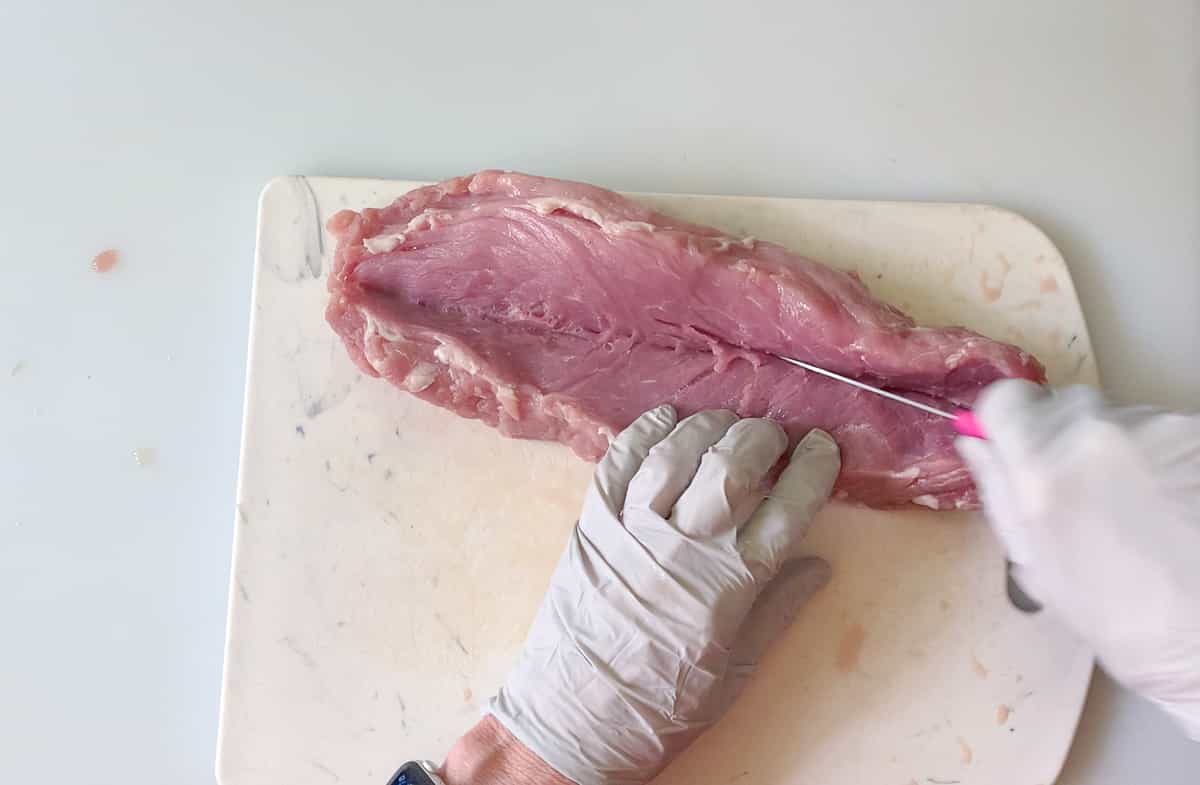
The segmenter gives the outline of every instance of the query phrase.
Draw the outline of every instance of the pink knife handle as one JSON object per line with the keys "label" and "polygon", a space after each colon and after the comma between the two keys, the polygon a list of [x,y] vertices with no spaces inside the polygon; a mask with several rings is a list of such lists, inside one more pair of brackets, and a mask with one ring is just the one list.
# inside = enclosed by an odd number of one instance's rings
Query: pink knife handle
{"label": "pink knife handle", "polygon": [[971,410],[962,409],[964,410],[958,410],[953,421],[953,426],[958,433],[965,436],[982,439],[988,438],[982,425]]}

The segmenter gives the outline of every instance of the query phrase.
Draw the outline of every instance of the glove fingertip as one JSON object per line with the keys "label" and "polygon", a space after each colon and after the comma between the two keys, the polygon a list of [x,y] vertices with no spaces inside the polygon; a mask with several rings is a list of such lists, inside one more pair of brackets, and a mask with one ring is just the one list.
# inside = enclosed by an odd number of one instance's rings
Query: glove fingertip
{"label": "glove fingertip", "polygon": [[663,404],[642,414],[617,436],[610,447],[610,451],[628,451],[636,455],[639,465],[646,452],[669,434],[676,424],[677,416],[675,409],[670,404]]}
{"label": "glove fingertip", "polygon": [[776,487],[781,490],[794,483],[809,489],[811,493],[824,497],[819,500],[823,503],[827,499],[841,470],[841,455],[839,446],[827,432],[819,429],[813,429],[806,434],[793,451],[788,465],[785,469]]}
{"label": "glove fingertip", "polygon": [[595,470],[588,499],[597,501],[615,515],[619,514],[624,502],[628,486],[652,448],[670,434],[676,423],[677,415],[674,406],[663,404],[642,414],[611,440],[608,448]]}
{"label": "glove fingertip", "polygon": [[801,463],[813,467],[824,467],[834,476],[840,471],[841,463],[840,447],[830,434],[820,429],[812,429],[803,437],[792,452],[791,463]]}
{"label": "glove fingertip", "polygon": [[670,404],[664,403],[645,413],[643,416],[654,421],[661,426],[668,427],[672,427],[676,424],[678,415],[674,407]]}
{"label": "glove fingertip", "polygon": [[781,567],[775,579],[790,583],[794,586],[794,590],[805,599],[814,595],[825,587],[832,580],[833,570],[829,562],[822,558],[815,556],[809,556],[790,560]]}
{"label": "glove fingertip", "polygon": [[802,438],[793,453],[800,454],[804,452],[820,452],[837,454],[840,452],[837,443],[829,433],[819,428],[813,428]]}

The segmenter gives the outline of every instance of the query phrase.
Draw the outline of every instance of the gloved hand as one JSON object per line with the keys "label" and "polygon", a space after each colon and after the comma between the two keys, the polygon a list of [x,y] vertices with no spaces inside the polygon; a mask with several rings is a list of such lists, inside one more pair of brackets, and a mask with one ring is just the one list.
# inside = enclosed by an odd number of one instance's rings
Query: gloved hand
{"label": "gloved hand", "polygon": [[978,482],[987,516],[1014,564],[1014,577],[1029,594],[1057,614],[1093,647],[1104,667],[1120,682],[1151,699],[1175,716],[1193,738],[1200,739],[1200,417],[1110,406],[1092,389],[1076,387],[1053,393],[1027,382],[1004,381],[987,388],[974,409],[991,440],[959,439],[958,448]]}
{"label": "gloved hand", "polygon": [[722,411],[703,412],[677,424],[674,409],[666,405],[646,413],[616,438],[596,470],[578,522],[530,632],[522,658],[488,709],[509,732],[563,775],[582,785],[642,785],[725,712],[772,639],[792,621],[802,603],[829,579],[829,565],[818,559],[798,559],[798,546],[813,516],[827,500],[840,466],[839,449],[825,432],[813,431],[798,445],[786,470],[764,500],[762,480],[788,446],[779,425]]}

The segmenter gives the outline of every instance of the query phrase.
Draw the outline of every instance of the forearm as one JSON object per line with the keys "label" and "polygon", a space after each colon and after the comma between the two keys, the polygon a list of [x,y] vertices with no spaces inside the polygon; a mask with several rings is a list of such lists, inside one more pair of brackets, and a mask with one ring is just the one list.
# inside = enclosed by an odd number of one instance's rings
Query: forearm
{"label": "forearm", "polygon": [[499,722],[491,715],[487,715],[462,737],[458,741],[450,751],[442,768],[442,775],[448,785],[576,785],[572,781],[559,774],[538,756],[523,745]]}

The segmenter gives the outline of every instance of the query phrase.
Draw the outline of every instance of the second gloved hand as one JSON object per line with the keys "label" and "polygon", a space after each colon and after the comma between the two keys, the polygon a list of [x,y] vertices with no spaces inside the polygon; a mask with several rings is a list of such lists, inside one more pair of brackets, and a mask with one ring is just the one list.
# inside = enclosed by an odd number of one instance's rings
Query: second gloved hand
{"label": "second gloved hand", "polygon": [[798,545],[815,513],[826,502],[840,466],[838,449],[828,435],[814,430],[798,445],[788,466],[765,501],[761,489],[765,477],[788,446],[780,426],[764,420],[738,420],[731,412],[704,412],[678,423],[670,406],[648,412],[616,438],[595,473],[579,520],[529,635],[524,654],[489,710],[516,738],[562,774],[582,785],[643,785],[726,711],[771,640],[794,618],[802,602],[829,579],[829,565],[818,559],[798,559]]}
{"label": "second gloved hand", "polygon": [[1095,649],[1102,664],[1117,680],[1161,705],[1181,722],[1189,734],[1200,740],[1200,417],[1108,405],[1095,390],[1076,386],[1055,394],[1027,382],[1007,381],[994,384],[983,393],[975,410],[991,439],[959,439],[958,446],[979,486],[989,521],[1006,547],[1020,585],[1059,616]]}

